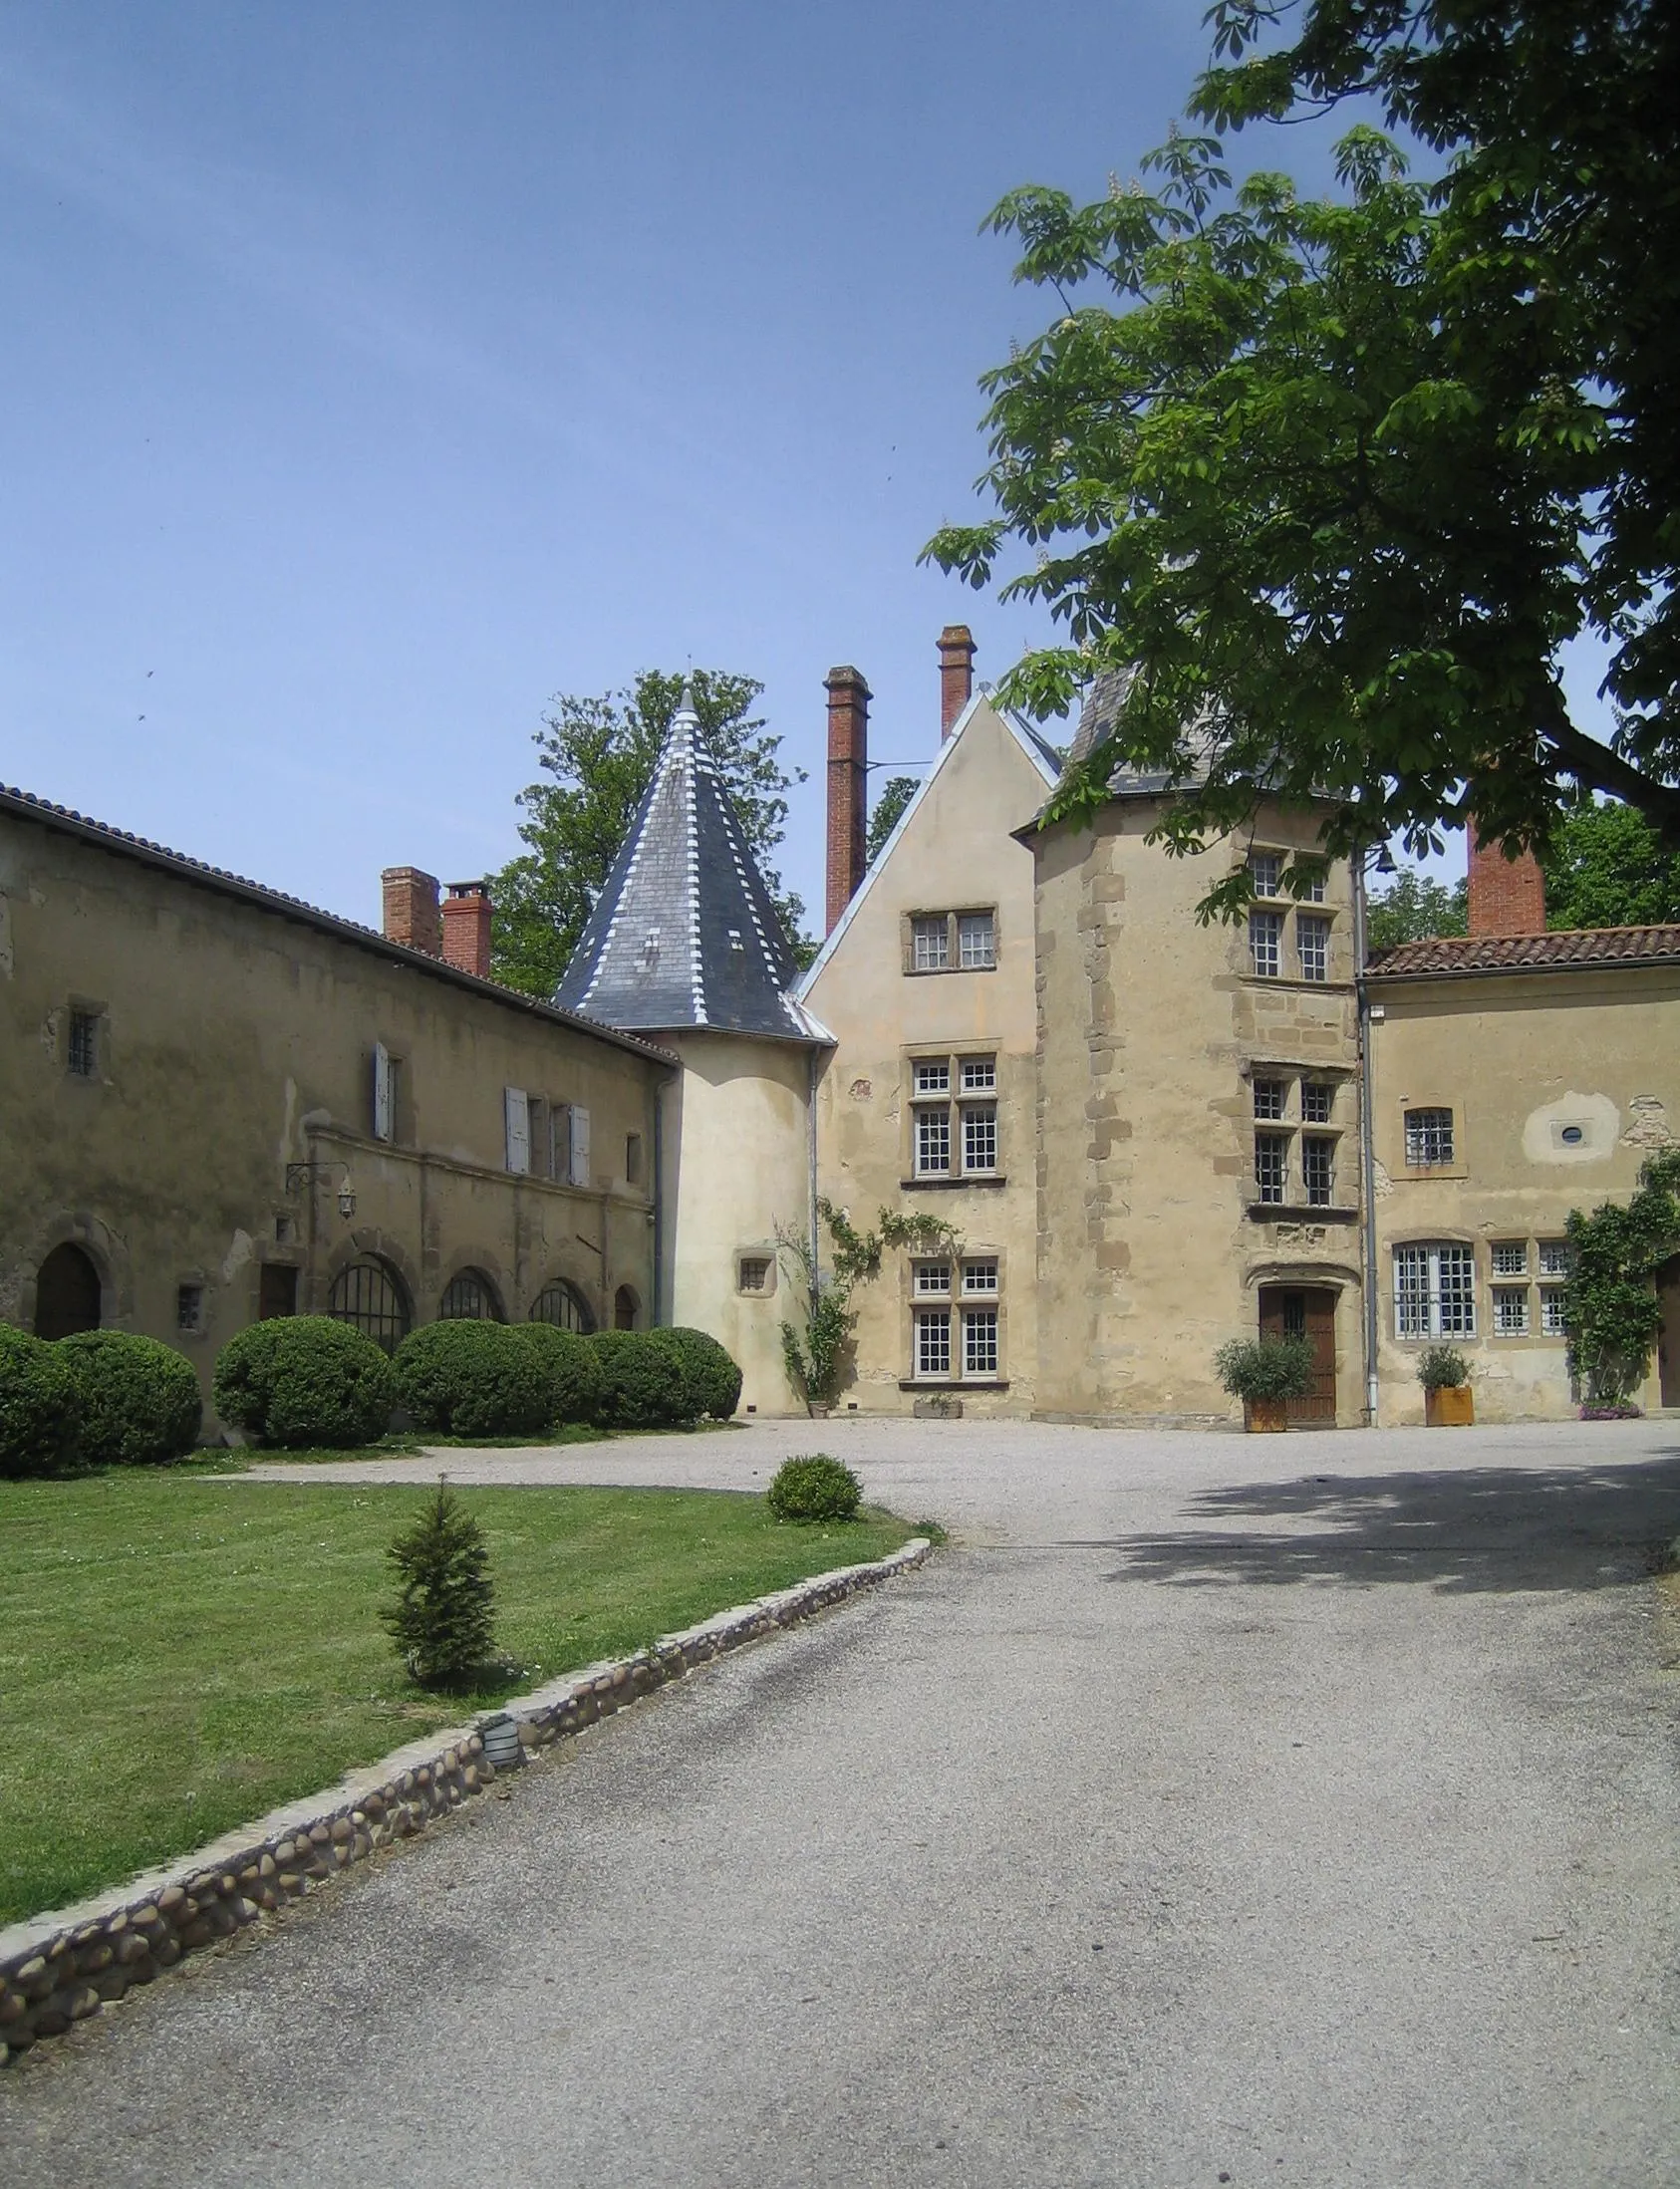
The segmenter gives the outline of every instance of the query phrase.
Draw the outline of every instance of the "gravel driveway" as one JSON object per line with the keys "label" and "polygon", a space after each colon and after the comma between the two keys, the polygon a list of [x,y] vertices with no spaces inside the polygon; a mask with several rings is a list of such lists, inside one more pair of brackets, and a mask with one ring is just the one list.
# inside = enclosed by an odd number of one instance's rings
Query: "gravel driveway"
{"label": "gravel driveway", "polygon": [[[1676,1672],[1680,1635],[1644,1569],[1644,1545],[1680,1533],[1680,1423],[1252,1439],[1007,1425],[832,1422],[819,1433],[898,1511],[947,1518],[956,1540],[924,1574],[661,1693],[438,1831],[323,1892],[269,1938],[206,1957],[0,2077],[0,2179],[32,2185],[662,2185],[777,2189],[785,2185],[1361,2184],[1427,2189],[1655,2184],[1680,2179]],[[737,1434],[375,1465],[377,1475],[761,1485],[781,1455],[820,1437],[767,1422]]]}

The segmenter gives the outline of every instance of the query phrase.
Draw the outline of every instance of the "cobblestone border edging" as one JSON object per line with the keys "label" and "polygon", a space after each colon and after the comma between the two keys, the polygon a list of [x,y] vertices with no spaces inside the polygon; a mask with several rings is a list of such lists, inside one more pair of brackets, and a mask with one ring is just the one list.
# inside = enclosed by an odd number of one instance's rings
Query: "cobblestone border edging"
{"label": "cobblestone border edging", "polygon": [[715,1616],[622,1660],[597,1664],[510,1702],[450,1736],[433,1734],[345,1779],[339,1786],[284,1808],[164,1869],[147,1873],[83,1906],[31,1918],[0,1936],[0,2062],[66,2030],[183,1959],[301,1898],[316,1884],[427,1824],[487,1788],[499,1774],[484,1754],[483,1726],[507,1718],[515,1720],[523,1758],[560,1742],[712,1658],[791,1626],[863,1589],[921,1566],[933,1545],[919,1536],[882,1560],[836,1569]]}

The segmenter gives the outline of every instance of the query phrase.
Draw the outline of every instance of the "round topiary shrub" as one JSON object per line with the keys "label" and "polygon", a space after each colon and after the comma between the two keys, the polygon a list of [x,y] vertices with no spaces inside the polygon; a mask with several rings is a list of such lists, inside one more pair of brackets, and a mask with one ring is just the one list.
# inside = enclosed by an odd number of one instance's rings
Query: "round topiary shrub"
{"label": "round topiary shrub", "polygon": [[547,1426],[592,1424],[600,1419],[605,1386],[601,1362],[593,1343],[584,1335],[544,1322],[532,1322],[509,1327],[542,1364],[549,1387]]}
{"label": "round topiary shrub", "polygon": [[228,1342],[218,1355],[211,1390],[219,1417],[263,1444],[287,1447],[352,1447],[374,1442],[384,1433],[397,1398],[391,1362],[373,1341],[353,1326],[328,1316],[277,1317],[251,1325]]}
{"label": "round topiary shrub", "polygon": [[82,1332],[59,1340],[55,1349],[68,1365],[79,1388],[82,1408],[81,1454],[87,1465],[163,1465],[180,1458],[194,1447],[201,1425],[202,1403],[197,1373],[183,1355],[154,1338],[109,1330]]}
{"label": "round topiary shrub", "polygon": [[695,1418],[689,1379],[679,1355],[657,1342],[658,1332],[607,1331],[592,1336],[603,1379],[600,1420],[615,1428],[672,1427]]}
{"label": "round topiary shrub", "polygon": [[512,1436],[532,1434],[546,1427],[551,1417],[550,1384],[540,1356],[522,1338],[522,1332],[488,1320],[446,1320],[413,1331],[398,1348],[394,1364],[399,1400],[420,1428],[460,1436]]}
{"label": "round topiary shrub", "polygon": [[75,1466],[78,1458],[81,1411],[81,1393],[72,1369],[56,1347],[10,1326],[0,1325],[0,1478],[14,1479],[63,1473]]}
{"label": "round topiary shrub", "polygon": [[678,1357],[683,1365],[687,1391],[686,1413],[693,1418],[707,1416],[719,1420],[729,1420],[738,1406],[742,1379],[741,1370],[720,1343],[706,1332],[686,1326],[654,1330],[648,1334]]}
{"label": "round topiary shrub", "polygon": [[858,1477],[830,1454],[791,1456],[775,1474],[765,1494],[767,1505],[778,1519],[789,1521],[851,1520],[856,1517],[863,1491]]}

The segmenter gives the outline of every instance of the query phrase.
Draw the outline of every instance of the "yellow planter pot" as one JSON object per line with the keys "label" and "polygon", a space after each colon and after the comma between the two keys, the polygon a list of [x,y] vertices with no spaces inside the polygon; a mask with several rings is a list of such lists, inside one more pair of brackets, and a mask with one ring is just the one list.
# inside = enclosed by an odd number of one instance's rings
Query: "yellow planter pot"
{"label": "yellow planter pot", "polygon": [[1469,1385],[1439,1387],[1426,1390],[1426,1425],[1436,1427],[1472,1426],[1475,1420],[1473,1391]]}

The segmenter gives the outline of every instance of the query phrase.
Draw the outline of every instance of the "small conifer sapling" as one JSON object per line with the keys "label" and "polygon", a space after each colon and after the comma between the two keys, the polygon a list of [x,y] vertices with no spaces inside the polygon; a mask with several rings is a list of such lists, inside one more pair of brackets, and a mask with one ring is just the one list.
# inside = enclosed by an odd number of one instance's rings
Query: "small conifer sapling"
{"label": "small conifer sapling", "polygon": [[401,1596],[381,1611],[381,1619],[415,1680],[424,1687],[442,1687],[462,1683],[494,1662],[493,1587],[488,1575],[488,1552],[478,1523],[442,1482],[411,1526],[392,1542],[387,1554],[403,1579]]}

